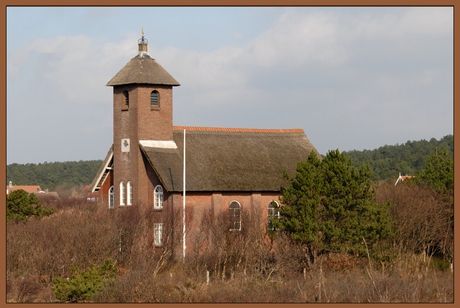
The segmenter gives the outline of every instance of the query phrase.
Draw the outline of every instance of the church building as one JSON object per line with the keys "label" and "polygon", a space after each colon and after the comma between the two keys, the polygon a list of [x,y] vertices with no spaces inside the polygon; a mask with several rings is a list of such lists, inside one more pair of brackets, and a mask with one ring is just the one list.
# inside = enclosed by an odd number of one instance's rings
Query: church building
{"label": "church building", "polygon": [[[132,206],[149,206],[155,210],[154,238],[155,246],[162,246],[165,226],[174,218],[172,214],[186,208],[186,213],[194,216],[186,220],[199,222],[201,212],[205,209],[229,213],[229,230],[238,232],[244,228],[241,212],[258,208],[264,217],[275,214],[272,201],[279,202],[280,187],[287,184],[283,177],[284,170],[291,176],[295,175],[297,163],[306,160],[311,151],[317,151],[308,139],[302,129],[252,129],[173,126],[173,88],[181,85],[147,53],[148,43],[143,34],[138,43],[138,53],[106,84],[113,87],[113,144],[90,187],[90,192],[98,192],[98,205],[112,210]],[[182,234],[182,217],[171,225],[180,226],[180,230],[175,230],[174,234]],[[182,241],[182,237],[178,235],[176,241]],[[187,237],[187,248],[191,240]]]}

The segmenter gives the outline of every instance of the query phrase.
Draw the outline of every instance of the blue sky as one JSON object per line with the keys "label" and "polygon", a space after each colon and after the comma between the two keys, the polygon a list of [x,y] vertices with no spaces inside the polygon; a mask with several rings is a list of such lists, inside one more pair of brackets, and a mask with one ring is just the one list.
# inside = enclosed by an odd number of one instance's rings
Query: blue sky
{"label": "blue sky", "polygon": [[112,144],[112,88],[104,86],[136,53],[142,27],[149,42],[149,52],[182,86],[174,88],[174,125],[253,128],[301,128],[321,154],[337,148],[341,151],[371,149],[413,140],[440,138],[453,132],[453,9],[448,7],[158,7],[7,7],[7,164],[103,159]]}

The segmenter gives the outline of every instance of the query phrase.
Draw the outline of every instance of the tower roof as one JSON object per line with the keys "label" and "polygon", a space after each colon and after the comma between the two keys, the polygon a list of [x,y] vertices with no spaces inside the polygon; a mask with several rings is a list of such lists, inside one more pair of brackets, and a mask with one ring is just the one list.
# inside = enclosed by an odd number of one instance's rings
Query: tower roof
{"label": "tower roof", "polygon": [[142,34],[142,37],[139,41],[139,53],[129,61],[106,85],[111,86],[131,84],[149,84],[162,85],[179,86],[180,84],[160,65],[147,53],[147,41]]}

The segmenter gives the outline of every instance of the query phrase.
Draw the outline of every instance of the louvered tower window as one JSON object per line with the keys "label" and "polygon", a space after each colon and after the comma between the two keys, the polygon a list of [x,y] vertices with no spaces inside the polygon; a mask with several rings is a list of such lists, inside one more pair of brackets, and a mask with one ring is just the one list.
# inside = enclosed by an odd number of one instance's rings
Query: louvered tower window
{"label": "louvered tower window", "polygon": [[157,91],[155,90],[151,92],[151,110],[159,110],[159,95]]}
{"label": "louvered tower window", "polygon": [[126,91],[123,91],[123,97],[124,101],[123,103],[122,110],[128,110],[129,106],[129,95],[128,91],[124,90]]}

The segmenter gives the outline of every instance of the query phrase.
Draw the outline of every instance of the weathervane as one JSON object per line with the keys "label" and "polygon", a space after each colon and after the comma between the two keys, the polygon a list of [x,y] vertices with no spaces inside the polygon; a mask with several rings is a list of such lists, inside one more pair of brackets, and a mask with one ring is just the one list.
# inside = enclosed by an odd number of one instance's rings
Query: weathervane
{"label": "weathervane", "polygon": [[143,38],[139,39],[138,43],[141,44],[147,44],[148,42],[148,40],[144,38],[144,31],[142,26],[142,37]]}

